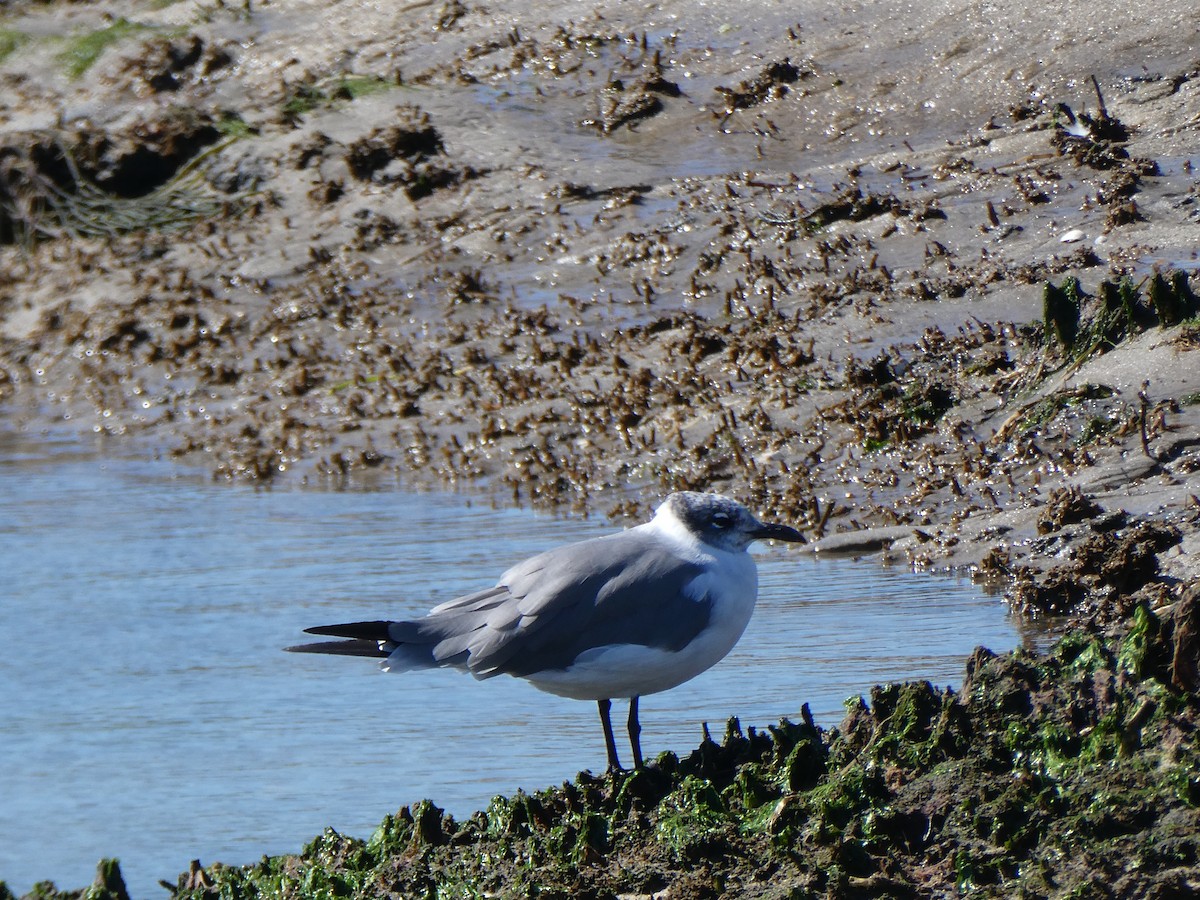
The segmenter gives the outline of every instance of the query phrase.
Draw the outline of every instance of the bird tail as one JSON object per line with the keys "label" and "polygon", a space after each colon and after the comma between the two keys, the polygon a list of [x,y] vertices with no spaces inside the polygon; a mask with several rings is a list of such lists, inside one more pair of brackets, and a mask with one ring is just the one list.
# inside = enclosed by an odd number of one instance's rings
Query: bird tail
{"label": "bird tail", "polygon": [[376,620],[307,628],[305,633],[340,638],[344,640],[310,643],[287,647],[285,651],[383,659],[381,666],[385,671],[400,672],[438,667],[439,663],[434,656],[432,642],[422,640],[414,623]]}

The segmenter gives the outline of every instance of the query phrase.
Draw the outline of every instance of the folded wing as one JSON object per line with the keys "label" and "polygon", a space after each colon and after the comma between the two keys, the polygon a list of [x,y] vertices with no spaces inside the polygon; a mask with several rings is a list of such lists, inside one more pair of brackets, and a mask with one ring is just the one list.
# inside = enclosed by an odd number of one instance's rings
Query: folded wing
{"label": "folded wing", "polygon": [[386,657],[385,668],[391,672],[445,666],[466,669],[479,679],[502,674],[520,676],[567,667],[584,651],[600,646],[634,644],[679,651],[709,624],[711,601],[692,586],[704,569],[645,533],[637,529],[551,550],[508,569],[495,587],[442,603],[422,619],[396,622],[372,621],[308,629],[310,633],[348,639],[291,648],[298,651]]}

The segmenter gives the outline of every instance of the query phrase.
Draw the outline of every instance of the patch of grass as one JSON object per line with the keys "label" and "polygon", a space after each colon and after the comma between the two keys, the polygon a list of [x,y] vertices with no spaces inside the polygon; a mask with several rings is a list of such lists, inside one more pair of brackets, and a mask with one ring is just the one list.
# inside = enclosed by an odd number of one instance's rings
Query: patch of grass
{"label": "patch of grass", "polygon": [[1052,335],[1064,347],[1070,348],[1074,345],[1079,327],[1081,302],[1084,296],[1078,278],[1068,277],[1059,286],[1047,281],[1043,289],[1043,317],[1048,335]]}
{"label": "patch of grass", "polygon": [[117,18],[107,27],[71,38],[58,58],[71,78],[76,79],[86,73],[106,49],[130,36],[149,29],[149,27],[123,18]]}
{"label": "patch of grass", "polygon": [[1150,281],[1147,293],[1162,326],[1167,327],[1181,324],[1196,315],[1200,299],[1192,292],[1186,271],[1176,269],[1166,272],[1156,271]]}
{"label": "patch of grass", "polygon": [[285,120],[289,122],[297,121],[317,107],[327,98],[314,84],[302,83],[289,91],[289,95],[282,108],[282,114]]}
{"label": "patch of grass", "polygon": [[1156,271],[1137,283],[1127,276],[1115,281],[1101,281],[1096,297],[1084,292],[1077,278],[1067,277],[1058,286],[1048,281],[1043,287],[1043,321],[1048,342],[1057,343],[1078,362],[1098,352],[1106,352],[1130,336],[1139,333],[1154,324],[1164,328],[1190,324],[1200,311],[1200,298],[1192,291],[1188,275],[1184,270]]}

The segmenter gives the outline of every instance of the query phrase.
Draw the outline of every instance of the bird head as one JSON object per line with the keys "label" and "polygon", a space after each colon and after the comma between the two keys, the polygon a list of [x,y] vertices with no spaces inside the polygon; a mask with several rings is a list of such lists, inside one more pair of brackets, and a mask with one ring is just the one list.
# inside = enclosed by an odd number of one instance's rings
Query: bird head
{"label": "bird head", "polygon": [[718,494],[694,492],[677,492],[668,496],[656,512],[656,516],[671,516],[700,541],[713,547],[734,552],[745,550],[754,540],[767,539],[804,543],[805,539],[799,531],[787,525],[763,523],[739,502]]}

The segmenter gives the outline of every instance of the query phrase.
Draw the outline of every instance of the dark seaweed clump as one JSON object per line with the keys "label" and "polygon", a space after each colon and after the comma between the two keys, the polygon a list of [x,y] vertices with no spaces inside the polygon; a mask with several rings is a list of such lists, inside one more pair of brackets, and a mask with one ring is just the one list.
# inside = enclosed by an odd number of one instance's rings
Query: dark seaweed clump
{"label": "dark seaweed clump", "polygon": [[[514,896],[599,898],[669,891],[671,897],[889,897],[955,894],[1014,897],[1176,897],[1200,879],[1200,753],[1195,740],[1200,710],[1194,691],[1200,683],[1200,589],[1192,589],[1171,609],[1137,609],[1123,638],[1111,642],[1082,632],[1065,638],[1043,658],[1020,651],[999,657],[981,648],[971,657],[960,693],[921,682],[874,688],[868,700],[852,703],[840,728],[824,731],[807,716],[760,731],[730,720],[720,743],[708,738],[683,760],[667,752],[643,771],[599,778],[586,773],[558,788],[494,800],[488,809],[459,822],[429,802],[402,808],[365,841],[327,830],[295,856],[266,857],[252,867],[194,866],[171,888],[177,898]],[[124,888],[113,861],[106,861],[88,897],[124,900]],[[78,897],[42,884],[35,897]]]}

